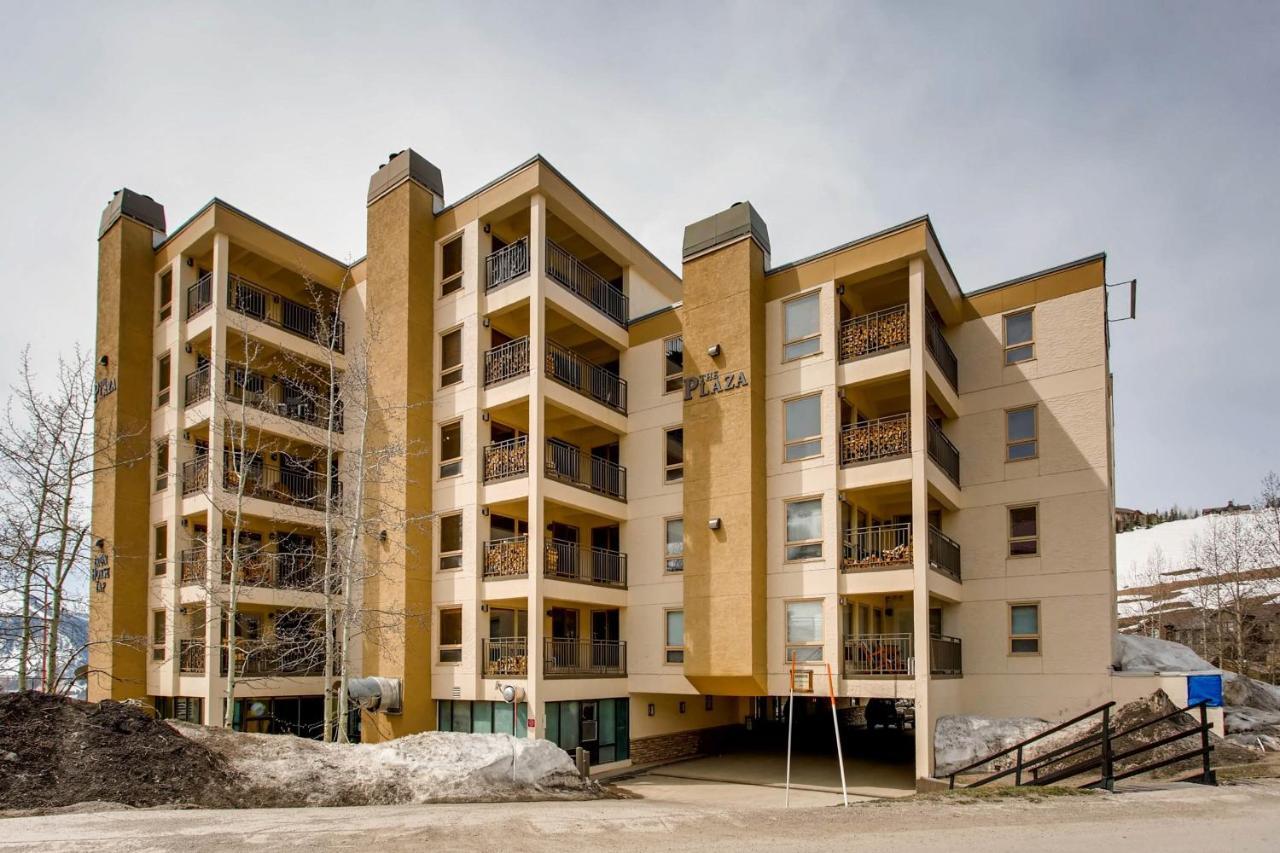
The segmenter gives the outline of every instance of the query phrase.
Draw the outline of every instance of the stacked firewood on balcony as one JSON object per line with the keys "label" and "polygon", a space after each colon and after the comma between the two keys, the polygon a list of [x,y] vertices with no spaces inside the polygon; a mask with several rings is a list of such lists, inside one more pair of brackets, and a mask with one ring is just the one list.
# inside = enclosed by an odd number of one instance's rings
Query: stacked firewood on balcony
{"label": "stacked firewood on balcony", "polygon": [[521,538],[491,544],[487,552],[486,575],[499,577],[525,575],[528,571],[527,543],[525,539]]}
{"label": "stacked firewood on balcony", "polygon": [[842,460],[869,460],[908,453],[910,449],[910,418],[902,417],[881,420],[864,424],[852,429],[845,429],[842,434]]}
{"label": "stacked firewood on balcony", "polygon": [[487,669],[487,675],[502,676],[523,676],[527,674],[527,656],[521,648],[520,653],[503,645],[500,652],[489,662]]}
{"label": "stacked firewood on balcony", "polygon": [[850,360],[870,353],[905,345],[908,340],[908,319],[906,311],[893,311],[888,313],[868,317],[863,320],[845,323],[840,329],[839,351],[842,360]]}
{"label": "stacked firewood on balcony", "polygon": [[527,445],[523,442],[508,442],[487,448],[484,457],[484,480],[500,479],[522,473],[526,471]]}
{"label": "stacked firewood on balcony", "polygon": [[862,566],[869,566],[899,563],[906,563],[912,561],[912,547],[910,543],[903,543],[884,550],[870,550],[858,556],[846,558],[845,565]]}

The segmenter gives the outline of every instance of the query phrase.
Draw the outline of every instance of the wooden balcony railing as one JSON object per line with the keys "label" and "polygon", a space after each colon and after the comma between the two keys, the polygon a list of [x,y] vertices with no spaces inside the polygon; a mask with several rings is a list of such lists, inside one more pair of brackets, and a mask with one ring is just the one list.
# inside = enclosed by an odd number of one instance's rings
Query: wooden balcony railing
{"label": "wooden balcony railing", "polygon": [[911,675],[914,671],[914,654],[911,633],[895,633],[891,634],[863,634],[846,636],[844,641],[843,670],[846,678],[865,676],[896,675]]}
{"label": "wooden balcony railing", "polygon": [[187,288],[187,300],[186,313],[187,319],[193,318],[209,307],[212,303],[212,273],[206,273],[196,282]]}
{"label": "wooden balcony railing", "polygon": [[548,678],[567,677],[617,677],[626,675],[626,642],[546,637],[544,643],[544,658],[543,675]]}
{"label": "wooden balcony railing", "polygon": [[930,526],[928,556],[930,566],[941,573],[948,576],[957,581],[961,581],[961,552],[959,544],[944,534],[934,526]]}
{"label": "wooden balcony railing", "polygon": [[524,237],[488,255],[485,262],[486,276],[486,290],[491,291],[528,273],[530,260],[529,245],[529,237]]}
{"label": "wooden balcony railing", "polygon": [[927,435],[927,450],[929,456],[957,486],[960,482],[960,455],[958,450],[955,446],[947,437],[939,425],[930,420],[928,424]]}
{"label": "wooden balcony railing", "polygon": [[545,371],[547,376],[579,393],[623,414],[627,414],[627,382],[616,374],[589,361],[575,352],[552,341],[546,341]]}
{"label": "wooden balcony railing", "polygon": [[483,577],[487,579],[497,578],[524,577],[528,575],[528,536],[523,534],[513,537],[486,541],[484,547]]}
{"label": "wooden balcony railing", "polygon": [[906,346],[909,342],[908,306],[904,304],[851,318],[841,325],[839,336],[839,357],[841,362],[847,362],[865,356]]}
{"label": "wooden balcony railing", "polygon": [[528,436],[520,436],[516,438],[488,445],[484,448],[483,467],[483,478],[485,483],[526,476],[528,471]]}
{"label": "wooden balcony railing", "polygon": [[316,309],[272,292],[239,276],[228,276],[227,300],[228,307],[232,310],[328,348],[340,353],[345,351],[345,323],[334,314],[322,314]]}
{"label": "wooden balcony railing", "polygon": [[958,359],[941,331],[941,325],[930,310],[926,315],[926,347],[951,385],[953,390],[958,390]]}
{"label": "wooden balcony railing", "polygon": [[494,638],[481,638],[482,672],[484,677],[527,677],[527,637]]}
{"label": "wooden balcony railing", "polygon": [[548,439],[546,443],[546,477],[622,501],[626,501],[626,468],[602,457],[592,455],[577,447],[556,439]]}
{"label": "wooden balcony railing", "polygon": [[909,455],[911,449],[910,414],[904,413],[844,426],[841,433],[840,460],[842,465],[847,465],[894,458]]}
{"label": "wooden balcony railing", "polygon": [[554,242],[546,240],[546,273],[576,295],[589,303],[620,325],[625,327],[628,321],[628,297],[593,270]]}
{"label": "wooden balcony railing", "polygon": [[505,343],[486,351],[484,358],[484,385],[488,387],[517,377],[527,375],[529,371],[529,337],[523,337]]}
{"label": "wooden balcony railing", "polygon": [[842,571],[847,572],[901,565],[910,565],[912,558],[911,523],[900,523],[856,528],[846,534],[843,545]]}
{"label": "wooden balcony railing", "polygon": [[577,543],[548,538],[545,549],[544,577],[625,589],[627,585],[627,554],[611,550],[586,546]]}

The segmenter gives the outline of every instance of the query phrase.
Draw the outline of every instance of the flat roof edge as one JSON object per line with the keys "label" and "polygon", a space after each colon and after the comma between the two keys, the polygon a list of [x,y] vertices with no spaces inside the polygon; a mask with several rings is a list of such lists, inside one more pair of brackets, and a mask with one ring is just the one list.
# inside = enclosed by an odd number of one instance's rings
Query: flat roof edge
{"label": "flat roof edge", "polygon": [[218,206],[276,235],[281,237],[314,254],[344,269],[351,269],[355,264],[348,264],[314,247],[278,228],[215,196],[203,205],[162,241],[154,247],[157,252],[179,235],[195,221],[212,207]]}
{"label": "flat roof edge", "polygon": [[1071,269],[1101,260],[1105,265],[1106,252],[1099,252],[1094,254],[1021,276],[981,288],[963,295],[968,298],[1015,285]]}
{"label": "flat roof edge", "polygon": [[[926,214],[876,232],[789,262],[771,268],[765,271],[767,276],[794,268],[863,244],[877,240],[922,224],[929,225],[929,218]],[[934,234],[934,241],[941,247]]]}

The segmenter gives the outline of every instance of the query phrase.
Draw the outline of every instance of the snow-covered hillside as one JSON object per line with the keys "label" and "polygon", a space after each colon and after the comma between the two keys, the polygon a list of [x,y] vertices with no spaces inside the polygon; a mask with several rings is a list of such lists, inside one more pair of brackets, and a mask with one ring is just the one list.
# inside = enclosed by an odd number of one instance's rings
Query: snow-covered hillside
{"label": "snow-covered hillside", "polygon": [[1116,554],[1117,588],[1121,590],[1132,587],[1145,585],[1141,575],[1149,559],[1158,549],[1162,552],[1167,571],[1175,571],[1191,567],[1191,543],[1195,537],[1205,535],[1213,516],[1202,516],[1197,518],[1163,523],[1150,528],[1129,530],[1116,536]]}

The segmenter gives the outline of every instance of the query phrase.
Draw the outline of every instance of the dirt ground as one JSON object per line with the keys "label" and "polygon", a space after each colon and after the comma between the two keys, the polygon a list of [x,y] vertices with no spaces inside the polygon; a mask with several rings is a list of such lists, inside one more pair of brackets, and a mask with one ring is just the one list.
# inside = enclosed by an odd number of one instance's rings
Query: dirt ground
{"label": "dirt ground", "polygon": [[[812,800],[786,811],[760,798],[776,796],[776,790],[765,787],[642,777],[633,784],[645,798],[607,801],[216,811],[120,811],[0,820],[0,850],[180,851],[194,853],[243,849],[289,850],[366,849],[397,852],[445,847],[455,851],[621,849],[631,852],[689,849],[743,852],[788,850],[1046,851],[1125,848],[1139,843],[1144,851],[1271,851],[1280,835],[1280,782],[1268,780],[1214,788],[1184,785],[1133,793],[1030,797],[1003,793],[976,798],[934,794],[902,799],[859,802],[846,809]],[[830,798],[828,793],[802,792],[802,796]],[[690,785],[703,793],[691,796]]]}

